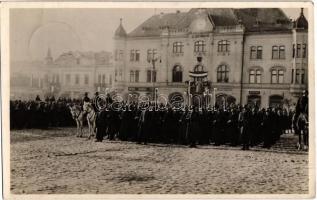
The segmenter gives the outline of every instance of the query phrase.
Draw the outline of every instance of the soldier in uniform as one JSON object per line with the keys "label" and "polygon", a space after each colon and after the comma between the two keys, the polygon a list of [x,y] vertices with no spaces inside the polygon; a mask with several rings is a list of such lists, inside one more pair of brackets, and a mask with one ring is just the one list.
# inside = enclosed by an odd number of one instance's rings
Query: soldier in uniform
{"label": "soldier in uniform", "polygon": [[243,145],[242,150],[249,150],[250,140],[251,132],[250,134],[249,126],[250,114],[247,108],[243,108],[239,115],[239,121],[240,125],[241,137]]}
{"label": "soldier in uniform", "polygon": [[145,144],[147,143],[146,138],[146,134],[145,136],[146,132],[145,133],[146,125],[147,111],[148,110],[145,109],[141,110],[141,112],[139,116],[138,126],[137,143],[140,144],[143,142]]}
{"label": "soldier in uniform", "polygon": [[189,128],[189,133],[188,137],[189,141],[189,147],[194,148],[196,147],[196,143],[198,138],[197,136],[198,136],[201,130],[200,129],[200,124],[199,126],[200,118],[200,114],[198,109],[199,108],[195,106],[193,111],[190,117]]}

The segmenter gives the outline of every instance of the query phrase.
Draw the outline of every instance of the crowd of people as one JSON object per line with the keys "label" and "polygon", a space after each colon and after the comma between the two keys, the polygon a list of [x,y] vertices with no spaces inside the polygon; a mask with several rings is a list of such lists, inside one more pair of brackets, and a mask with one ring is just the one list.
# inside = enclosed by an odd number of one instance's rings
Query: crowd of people
{"label": "crowd of people", "polygon": [[[101,109],[97,109],[95,105],[97,115],[96,122],[96,136],[95,141],[100,142],[105,138],[112,140],[134,141],[140,143],[169,143],[189,145],[190,147],[194,147],[198,144],[203,145],[211,144],[218,145],[222,145],[226,144],[234,146],[241,145],[243,150],[247,150],[250,146],[261,145],[264,147],[269,148],[280,138],[281,134],[292,131],[292,120],[294,113],[281,108],[274,108],[260,109],[255,106],[247,106],[231,105],[226,108],[221,106],[210,109],[200,108],[193,106],[182,109],[177,109],[169,105],[161,108],[148,104],[145,110],[143,104],[133,103],[128,105],[122,105],[121,108],[116,110],[106,106]],[[85,102],[96,103],[86,95],[83,99],[62,99],[48,98],[43,101],[37,98],[33,101],[21,101],[19,100],[10,102],[10,115],[11,129],[39,128],[76,126],[69,109],[69,105],[83,105]]]}
{"label": "crowd of people", "polygon": [[60,98],[56,100],[54,97],[46,98],[45,101],[41,101],[38,96],[35,100],[30,100],[26,101],[20,100],[10,100],[10,129],[20,129],[39,128],[44,129],[50,127],[64,127],[75,126],[75,123],[69,111],[68,105],[71,103],[76,104],[80,103],[82,101],[78,99],[72,99]]}
{"label": "crowd of people", "polygon": [[[96,123],[96,141],[99,142],[106,138],[110,140],[118,139],[132,141],[145,144],[149,142],[160,143],[174,143],[188,145],[194,147],[198,144],[210,144],[219,145],[228,144],[233,146],[242,145],[243,149],[247,149],[251,146],[262,144],[265,147],[270,147],[279,139],[280,135],[291,130],[293,113],[281,108],[274,108],[260,109],[256,107],[249,106],[241,107],[237,105],[232,105],[226,109],[223,107],[216,107],[212,109],[200,109],[194,106],[177,109],[168,105],[163,108],[158,108],[151,105],[146,109],[137,103],[133,103],[128,105],[123,106],[118,110],[111,109],[109,106],[102,109],[96,109],[97,116]],[[79,99],[63,99],[47,98],[44,102],[38,98],[33,101],[21,101],[19,100],[10,102],[10,123],[11,129],[38,128],[58,127],[75,126],[75,122],[70,113],[68,105],[81,105],[85,102],[96,103],[86,95],[83,100]]]}
{"label": "crowd of people", "polygon": [[255,107],[244,107],[232,106],[228,109],[219,108],[211,109],[200,109],[194,106],[191,110],[187,107],[183,110],[177,109],[167,106],[167,109],[160,109],[156,110],[151,106],[147,109],[143,109],[135,105],[129,105],[120,111],[116,111],[109,109],[105,109],[100,112],[96,121],[97,128],[96,141],[102,141],[104,137],[113,140],[116,136],[121,140],[128,140],[146,144],[147,142],[162,143],[173,143],[190,145],[190,147],[195,147],[197,143],[201,145],[208,144],[220,145],[229,144],[233,146],[242,145],[246,151],[249,147],[261,144],[265,147],[270,147],[279,139],[280,135],[292,130],[292,114],[282,109],[269,108],[260,110]]}

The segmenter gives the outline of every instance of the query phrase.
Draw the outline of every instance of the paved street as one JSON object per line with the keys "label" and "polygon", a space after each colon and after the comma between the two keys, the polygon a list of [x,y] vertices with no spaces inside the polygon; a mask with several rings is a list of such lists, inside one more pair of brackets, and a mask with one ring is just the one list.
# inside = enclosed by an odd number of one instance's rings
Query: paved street
{"label": "paved street", "polygon": [[53,193],[84,194],[82,193],[99,194],[119,193],[132,194],[147,193],[172,194],[177,193],[181,194],[188,193],[218,194],[249,193],[271,194],[288,193],[308,193],[308,152],[299,152],[294,149],[296,139],[291,135],[283,136],[282,141],[270,150],[257,147],[250,151],[243,151],[238,147],[221,146],[217,147],[210,145],[196,148],[174,145],[170,146],[157,144],[140,145],[129,142],[116,141],[112,142],[106,141],[98,143],[81,138],[74,137],[75,129],[60,129],[56,130],[24,130],[11,132],[11,189],[14,194],[42,194]]}

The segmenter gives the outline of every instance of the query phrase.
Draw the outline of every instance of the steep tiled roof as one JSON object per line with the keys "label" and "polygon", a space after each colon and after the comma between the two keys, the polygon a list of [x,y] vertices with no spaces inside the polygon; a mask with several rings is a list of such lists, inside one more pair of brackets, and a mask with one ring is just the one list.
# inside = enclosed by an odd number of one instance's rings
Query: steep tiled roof
{"label": "steep tiled roof", "polygon": [[161,35],[164,28],[169,27],[170,29],[174,29],[183,30],[188,29],[193,20],[197,19],[197,15],[204,15],[209,18],[210,23],[216,26],[232,26],[237,25],[241,22],[245,27],[247,32],[264,31],[286,31],[290,30],[290,20],[286,16],[281,9],[275,8],[262,8],[242,9],[220,8],[210,8],[204,9],[194,8],[186,12],[181,12],[161,14],[156,15],[152,16],[131,32],[127,35],[130,37],[158,36]]}
{"label": "steep tiled roof", "polygon": [[130,33],[129,32],[128,36],[156,36],[160,35],[163,30],[163,28],[168,26],[170,28],[177,28],[181,29],[186,27],[187,21],[185,18],[189,17],[185,15],[188,13],[182,13],[180,12],[178,13],[159,14],[151,17],[135,29]]}
{"label": "steep tiled roof", "polygon": [[217,26],[231,26],[238,25],[239,23],[237,18],[235,14],[234,15],[234,10],[229,8],[216,8],[210,9],[209,7],[208,12],[208,13],[212,20],[216,27]]}
{"label": "steep tiled roof", "polygon": [[252,8],[250,9],[235,9],[235,13],[237,17],[245,27],[247,32],[251,32],[272,31],[286,31],[290,30],[291,26],[291,22],[280,8]]}

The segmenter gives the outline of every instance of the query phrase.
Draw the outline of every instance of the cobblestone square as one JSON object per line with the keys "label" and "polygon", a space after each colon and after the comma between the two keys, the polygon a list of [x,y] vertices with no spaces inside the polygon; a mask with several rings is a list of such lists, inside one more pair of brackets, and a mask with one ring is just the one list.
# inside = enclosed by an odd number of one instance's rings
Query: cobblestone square
{"label": "cobblestone square", "polygon": [[141,145],[130,142],[112,141],[105,140],[101,143],[96,143],[92,140],[88,141],[84,138],[78,138],[74,137],[75,129],[71,128],[40,130],[27,130],[11,131],[11,192],[15,194],[139,194],[255,194],[308,194],[308,152],[297,151],[294,144],[295,136],[283,135],[280,142],[270,149],[264,149],[256,146],[249,151],[243,151],[238,147],[204,145],[197,148],[188,148],[188,146],[155,144]]}

